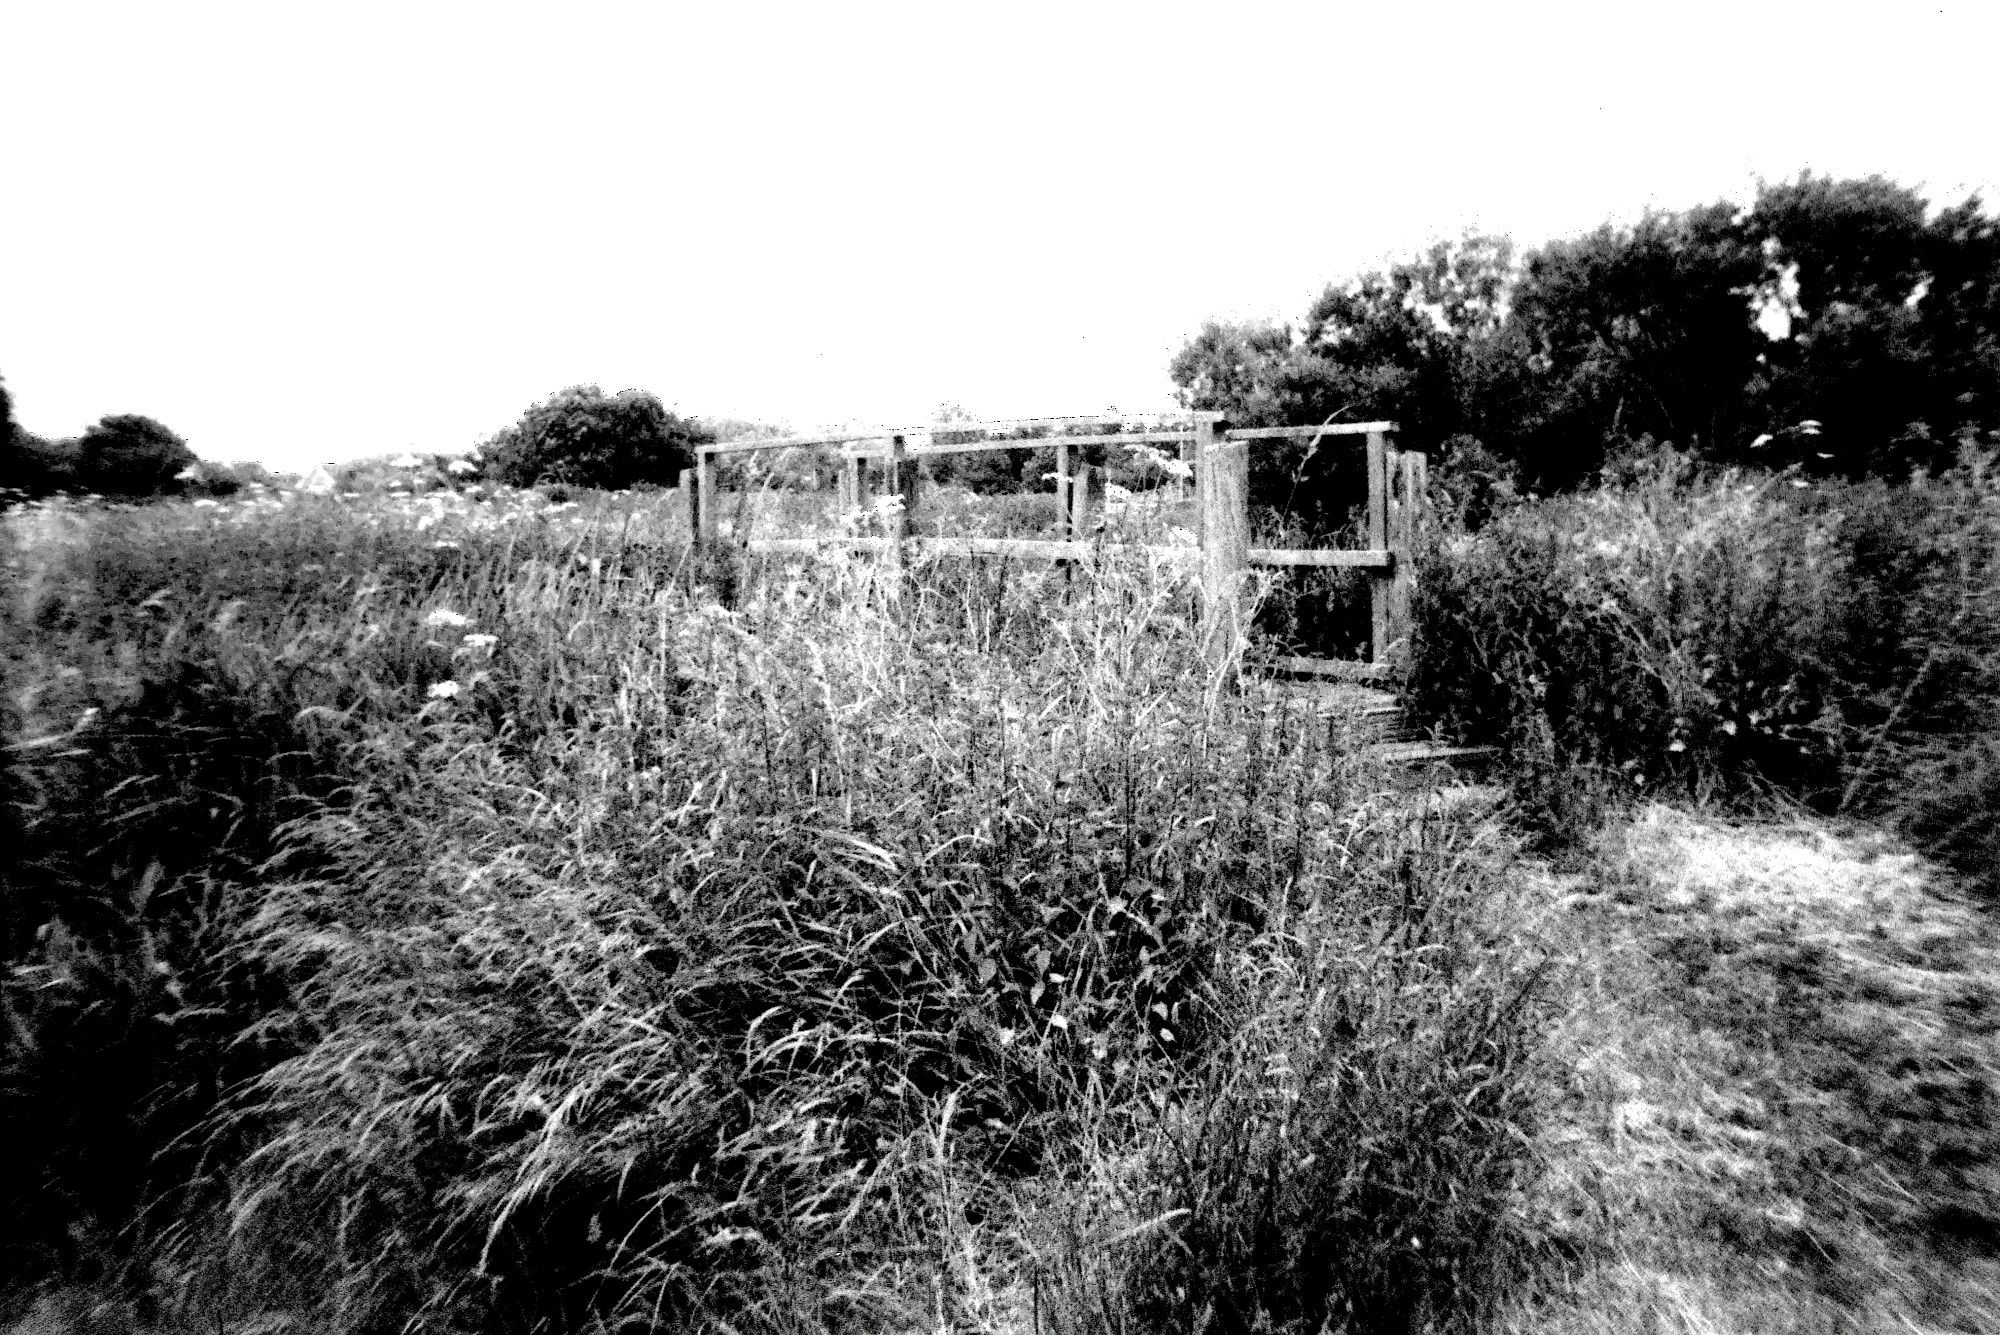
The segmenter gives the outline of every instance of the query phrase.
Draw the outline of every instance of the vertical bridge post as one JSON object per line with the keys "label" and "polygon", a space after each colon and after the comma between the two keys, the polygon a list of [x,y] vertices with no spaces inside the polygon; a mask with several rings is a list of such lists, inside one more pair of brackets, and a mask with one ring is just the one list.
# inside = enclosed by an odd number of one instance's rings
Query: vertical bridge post
{"label": "vertical bridge post", "polygon": [[860,513],[863,507],[863,471],[866,463],[861,456],[849,450],[842,455],[839,476],[839,513],[843,521],[858,526]]}
{"label": "vertical bridge post", "polygon": [[672,504],[670,523],[675,543],[691,552],[698,542],[698,512],[696,498],[698,472],[693,467],[680,470]]}
{"label": "vertical bridge post", "polygon": [[908,454],[905,436],[893,436],[886,458],[886,494],[901,501],[889,510],[885,526],[885,557],[891,565],[901,568],[905,560],[904,545],[910,533],[910,526],[917,500],[917,461]]}
{"label": "vertical bridge post", "polygon": [[1079,541],[1089,541],[1089,520],[1094,504],[1101,500],[1102,484],[1102,469],[1087,463],[1079,463],[1071,479],[1066,520],[1066,531],[1069,538]]}
{"label": "vertical bridge post", "polygon": [[694,542],[697,549],[705,552],[714,550],[719,534],[718,517],[720,499],[718,489],[715,456],[706,449],[698,449],[693,489],[690,497],[693,513]]}
{"label": "vertical bridge post", "polygon": [[1226,440],[1226,424],[1219,413],[1201,412],[1194,415],[1202,563],[1202,646],[1211,672],[1233,688],[1239,654],[1244,583],[1249,570],[1248,443]]}
{"label": "vertical bridge post", "polygon": [[1059,437],[1055,445],[1055,480],[1057,503],[1057,538],[1066,541],[1074,536],[1070,523],[1071,505],[1070,493],[1071,481],[1071,451],[1067,438]]}
{"label": "vertical bridge post", "polygon": [[[1392,564],[1388,573],[1388,643],[1385,653],[1407,669],[1415,587],[1415,558],[1422,528],[1427,492],[1427,457],[1423,452],[1393,452],[1392,489],[1389,536]],[[1385,650],[1377,650],[1376,661],[1382,661]]]}
{"label": "vertical bridge post", "polygon": [[[1390,549],[1389,519],[1390,453],[1386,433],[1371,430],[1366,437],[1366,470],[1367,478],[1366,527],[1368,548],[1379,551]],[[1370,604],[1371,616],[1370,661],[1377,664],[1387,662],[1388,648],[1393,635],[1391,607],[1392,597],[1393,566],[1398,557],[1392,553],[1390,571],[1374,573],[1370,581]]]}

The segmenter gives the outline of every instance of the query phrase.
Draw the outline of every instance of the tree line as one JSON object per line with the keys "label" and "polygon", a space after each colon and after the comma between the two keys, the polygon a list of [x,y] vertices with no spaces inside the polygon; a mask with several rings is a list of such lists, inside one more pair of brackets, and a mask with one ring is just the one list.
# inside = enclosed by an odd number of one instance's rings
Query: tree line
{"label": "tree line", "polygon": [[[1725,203],[1647,215],[1519,254],[1506,238],[1472,235],[1324,290],[1299,325],[1209,323],[1172,359],[1171,374],[1185,407],[1220,410],[1246,425],[1394,418],[1408,447],[1431,450],[1458,468],[1508,473],[1530,487],[1557,490],[1584,482],[1631,449],[1668,444],[1707,460],[1855,476],[1899,476],[1948,463],[1964,439],[1991,439],[2000,426],[2000,227],[1976,197],[1934,212],[1917,192],[1878,176],[1838,180],[1805,172],[1794,181],[1763,185],[1748,208]],[[1281,484],[1296,460],[1268,463],[1264,489]]]}

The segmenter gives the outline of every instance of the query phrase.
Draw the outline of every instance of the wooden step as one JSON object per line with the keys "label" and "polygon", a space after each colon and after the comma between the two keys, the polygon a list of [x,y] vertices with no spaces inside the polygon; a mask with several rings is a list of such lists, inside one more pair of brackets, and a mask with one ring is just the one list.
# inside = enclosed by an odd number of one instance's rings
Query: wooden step
{"label": "wooden step", "polygon": [[1460,767],[1481,765],[1498,757],[1498,749],[1490,746],[1456,746],[1427,741],[1385,741],[1365,748],[1364,753],[1369,759],[1385,764],[1409,767],[1444,765]]}

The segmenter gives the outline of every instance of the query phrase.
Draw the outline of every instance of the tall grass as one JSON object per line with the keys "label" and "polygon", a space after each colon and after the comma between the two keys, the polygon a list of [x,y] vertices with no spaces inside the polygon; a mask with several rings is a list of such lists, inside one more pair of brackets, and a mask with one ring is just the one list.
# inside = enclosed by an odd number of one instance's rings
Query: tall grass
{"label": "tall grass", "polygon": [[1701,471],[1680,455],[1662,454],[1625,484],[1513,508],[1475,534],[1445,527],[1424,564],[1417,614],[1413,704],[1469,736],[1509,746],[1525,783],[1554,811],[1603,789],[1739,794],[1776,789],[1827,810],[1885,813],[1972,872],[1989,870],[1995,792],[1992,744],[2000,719],[2000,490],[1991,458],[1970,451],[1952,472],[1903,484],[1812,482],[1780,476]]}
{"label": "tall grass", "polygon": [[[1201,663],[1181,575],[1143,568],[1080,579],[1008,566],[939,565],[902,576],[860,562],[734,570],[721,586],[661,559],[642,504],[619,518],[458,498],[17,517],[31,541],[11,616],[20,707],[8,773],[35,893],[11,901],[4,1107],[42,1135],[16,1217],[118,1230],[123,1245],[192,1320],[289,1316],[343,1332],[724,1324],[738,1330],[953,1325],[1391,1329],[1464,1310],[1503,1248],[1532,1076],[1532,978],[1494,905],[1498,856],[1349,756],[1323,723],[1220,689]],[[138,1146],[121,1199],[80,1199],[76,1185],[109,1163],[105,1118]],[[110,1016],[124,1046],[51,1043],[82,1014]],[[77,1072],[114,1057],[120,1087],[78,1098]],[[60,1249],[19,1229],[23,1258],[60,1271]]]}

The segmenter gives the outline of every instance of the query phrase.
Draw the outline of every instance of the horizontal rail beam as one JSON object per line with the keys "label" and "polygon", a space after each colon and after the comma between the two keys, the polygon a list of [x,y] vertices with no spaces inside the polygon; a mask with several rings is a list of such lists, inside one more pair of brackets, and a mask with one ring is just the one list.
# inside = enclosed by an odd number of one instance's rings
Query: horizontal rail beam
{"label": "horizontal rail beam", "polygon": [[1341,681],[1358,682],[1372,682],[1393,681],[1400,674],[1389,664],[1332,659],[1321,659],[1293,656],[1279,656],[1271,660],[1271,667],[1276,670],[1300,675],[1319,676]]}
{"label": "horizontal rail beam", "polygon": [[1251,548],[1248,559],[1252,565],[1274,566],[1388,569],[1394,565],[1394,553],[1385,549],[1281,549]]}
{"label": "horizontal rail beam", "polygon": [[[1055,561],[1085,561],[1099,558],[1147,558],[1170,562],[1197,560],[1200,552],[1195,547],[1112,543],[1095,544],[1077,541],[972,537],[926,537],[909,539],[907,545],[915,555],[946,556],[992,555]],[[744,545],[754,555],[810,555],[836,548],[867,552],[883,552],[889,543],[887,539],[843,536],[751,540]]]}
{"label": "horizontal rail beam", "polygon": [[907,435],[911,432],[894,432],[871,431],[864,433],[848,433],[835,435],[747,439],[696,446],[698,454],[717,455],[847,444],[856,441],[880,439],[886,443],[897,434]]}
{"label": "horizontal rail beam", "polygon": [[[1054,430],[1065,425],[1105,425],[1166,420],[1186,414],[1160,413],[1156,414],[1111,414],[956,423],[930,423],[908,426],[876,426],[852,431],[783,437],[744,439],[698,445],[697,453],[719,455],[822,446],[847,445],[857,442],[882,442],[883,451],[849,451],[870,455],[885,451],[894,436],[910,438],[949,434],[1047,428]],[[1045,436],[970,443],[969,448],[1024,448],[1067,438],[1058,433]],[[1172,432],[1174,440],[1189,433],[1184,428]],[[934,447],[918,445],[909,452],[916,453]],[[1112,439],[1112,437],[1085,437],[1081,439]]]}
{"label": "horizontal rail beam", "polygon": [[1365,435],[1375,433],[1395,433],[1399,428],[1393,420],[1356,423],[1343,423],[1314,426],[1269,427],[1229,429],[1224,436],[1230,440],[1301,439],[1323,436]]}
{"label": "horizontal rail beam", "polygon": [[744,545],[750,553],[760,555],[782,555],[789,554],[812,555],[831,548],[840,548],[867,553],[878,553],[886,547],[887,539],[840,535],[838,536],[775,539],[751,539]]}
{"label": "horizontal rail beam", "polygon": [[[909,447],[907,452],[913,456],[930,456],[1045,447],[1057,444],[1080,445],[1120,445],[1184,443],[1194,440],[1193,432],[1184,431],[1159,431],[1090,436],[1060,436],[1023,439],[985,439],[957,442],[933,442]],[[875,451],[852,449],[844,452],[872,458]]]}

